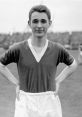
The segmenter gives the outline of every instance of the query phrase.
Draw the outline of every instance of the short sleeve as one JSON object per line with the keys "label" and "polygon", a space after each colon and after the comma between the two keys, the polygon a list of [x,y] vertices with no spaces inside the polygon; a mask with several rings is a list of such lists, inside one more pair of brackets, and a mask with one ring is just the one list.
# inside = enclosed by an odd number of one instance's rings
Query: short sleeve
{"label": "short sleeve", "polygon": [[14,62],[17,63],[19,59],[20,50],[18,45],[17,47],[17,44],[14,44],[14,45],[10,47],[7,51],[0,56],[0,61],[3,65],[7,65]]}
{"label": "short sleeve", "polygon": [[59,47],[58,59],[57,64],[61,63],[65,63],[67,65],[71,65],[73,63],[74,59],[74,58],[61,44]]}

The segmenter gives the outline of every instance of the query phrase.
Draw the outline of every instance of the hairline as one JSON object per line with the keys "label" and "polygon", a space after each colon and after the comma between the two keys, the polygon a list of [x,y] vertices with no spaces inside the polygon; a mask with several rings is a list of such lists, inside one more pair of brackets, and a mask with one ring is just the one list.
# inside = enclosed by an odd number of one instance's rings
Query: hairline
{"label": "hairline", "polygon": [[44,5],[39,5],[32,7],[30,11],[29,12],[29,20],[31,20],[31,17],[34,12],[43,13],[45,13],[50,21],[51,19],[51,14],[49,9]]}

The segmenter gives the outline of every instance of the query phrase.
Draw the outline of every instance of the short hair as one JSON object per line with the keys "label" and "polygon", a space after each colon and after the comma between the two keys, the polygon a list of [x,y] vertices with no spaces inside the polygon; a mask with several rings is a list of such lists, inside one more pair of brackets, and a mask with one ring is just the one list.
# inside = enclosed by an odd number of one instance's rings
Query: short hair
{"label": "short hair", "polygon": [[31,18],[31,16],[33,12],[35,12],[46,13],[48,17],[49,20],[51,20],[51,14],[49,9],[44,5],[37,5],[33,7],[32,7],[30,11],[29,12],[29,21]]}

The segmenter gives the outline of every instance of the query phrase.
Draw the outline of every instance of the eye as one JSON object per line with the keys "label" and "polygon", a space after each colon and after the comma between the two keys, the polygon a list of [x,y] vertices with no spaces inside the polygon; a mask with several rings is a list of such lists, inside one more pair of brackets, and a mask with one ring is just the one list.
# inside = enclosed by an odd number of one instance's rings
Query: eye
{"label": "eye", "polygon": [[38,19],[35,19],[31,22],[37,24],[38,23]]}
{"label": "eye", "polygon": [[47,23],[47,20],[43,19],[41,19],[41,23],[44,23],[42,24]]}

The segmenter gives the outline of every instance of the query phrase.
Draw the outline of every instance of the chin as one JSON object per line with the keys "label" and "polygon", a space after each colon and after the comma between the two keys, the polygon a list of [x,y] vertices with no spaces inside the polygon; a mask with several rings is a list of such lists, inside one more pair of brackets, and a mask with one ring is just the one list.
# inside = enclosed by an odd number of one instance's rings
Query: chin
{"label": "chin", "polygon": [[40,34],[36,34],[35,36],[39,38],[42,38],[46,35]]}

